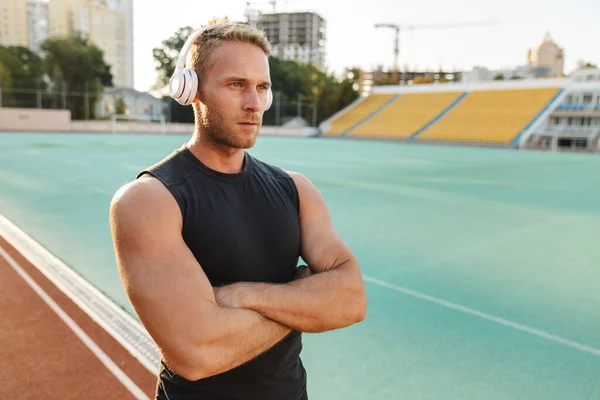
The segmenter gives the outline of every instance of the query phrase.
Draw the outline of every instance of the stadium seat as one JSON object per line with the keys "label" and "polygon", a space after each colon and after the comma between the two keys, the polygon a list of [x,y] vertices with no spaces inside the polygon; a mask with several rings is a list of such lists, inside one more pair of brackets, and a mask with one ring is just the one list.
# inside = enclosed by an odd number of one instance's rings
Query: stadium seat
{"label": "stadium seat", "polygon": [[521,89],[473,91],[434,124],[417,136],[417,140],[434,140],[445,141],[502,143],[509,144],[548,104],[559,92],[560,88],[542,88],[540,89]]}
{"label": "stadium seat", "polygon": [[340,115],[331,122],[331,128],[324,132],[324,135],[340,135],[352,128],[383,106],[389,101],[397,95],[395,94],[371,94],[355,106],[346,112]]}

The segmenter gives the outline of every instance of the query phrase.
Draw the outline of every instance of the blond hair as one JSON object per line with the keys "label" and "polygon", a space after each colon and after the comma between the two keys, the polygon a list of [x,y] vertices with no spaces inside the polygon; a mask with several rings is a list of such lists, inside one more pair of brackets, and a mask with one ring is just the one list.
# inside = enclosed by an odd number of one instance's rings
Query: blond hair
{"label": "blond hair", "polygon": [[199,87],[203,82],[203,78],[210,68],[211,57],[210,56],[214,50],[224,43],[245,43],[255,45],[262,49],[266,56],[270,56],[271,48],[265,33],[255,27],[243,24],[233,23],[226,18],[220,19],[213,18],[207,24],[200,27],[199,30],[209,26],[216,26],[211,28],[196,39],[190,49],[187,59],[186,65],[195,69],[199,80]]}

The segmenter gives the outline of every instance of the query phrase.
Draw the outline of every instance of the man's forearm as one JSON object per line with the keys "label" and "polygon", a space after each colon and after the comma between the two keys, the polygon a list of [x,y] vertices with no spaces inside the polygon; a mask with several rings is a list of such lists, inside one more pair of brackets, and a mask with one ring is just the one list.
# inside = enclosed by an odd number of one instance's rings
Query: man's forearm
{"label": "man's forearm", "polygon": [[345,327],[360,321],[364,318],[366,306],[362,276],[356,264],[348,262],[332,270],[320,273],[285,284],[251,283],[244,283],[241,289],[242,307],[257,311],[263,315],[284,325],[303,332],[320,332]]}
{"label": "man's forearm", "polygon": [[286,337],[292,330],[288,327],[264,317],[257,312],[247,309],[220,307],[215,305],[211,313],[212,317],[206,320],[213,327],[203,336],[202,344],[195,346],[194,355],[190,358],[191,364],[181,372],[189,380],[195,380],[218,374],[232,369],[245,363],[265,352]]}

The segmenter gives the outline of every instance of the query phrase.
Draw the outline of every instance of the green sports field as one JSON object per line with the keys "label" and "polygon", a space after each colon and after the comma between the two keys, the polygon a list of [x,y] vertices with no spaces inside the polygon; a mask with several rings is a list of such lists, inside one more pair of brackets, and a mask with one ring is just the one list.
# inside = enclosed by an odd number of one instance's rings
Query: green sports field
{"label": "green sports field", "polygon": [[[600,400],[600,156],[584,154],[526,152],[513,150],[328,139],[262,137],[250,153],[263,160],[305,174],[318,186],[328,203],[336,228],[358,256],[366,281],[369,314],[363,323],[343,330],[305,336],[303,359],[308,372],[310,400],[415,399],[487,399]],[[171,136],[2,133],[0,137],[0,212],[125,309],[133,313],[118,279],[108,224],[108,204],[115,191],[145,167],[157,161],[189,139],[185,136]]]}

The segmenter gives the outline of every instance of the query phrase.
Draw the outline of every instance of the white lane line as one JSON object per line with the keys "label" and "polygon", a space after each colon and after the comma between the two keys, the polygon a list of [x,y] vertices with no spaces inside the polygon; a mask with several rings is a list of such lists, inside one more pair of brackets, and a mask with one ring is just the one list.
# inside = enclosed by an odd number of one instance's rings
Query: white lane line
{"label": "white lane line", "polygon": [[98,346],[69,316],[22,268],[1,246],[0,253],[9,264],[41,298],[61,319],[79,338],[105,366],[126,388],[130,392],[134,395],[136,399],[151,400]]}
{"label": "white lane line", "polygon": [[392,284],[378,279],[363,275],[363,279],[368,282],[417,298],[440,305],[444,307],[496,323],[560,344],[600,357],[600,349],[586,345],[540,330],[502,318],[441,299],[413,290]]}
{"label": "white lane line", "polygon": [[0,213],[0,235],[47,278],[118,342],[152,374],[159,374],[160,356],[160,351],[150,336],[139,321],[125,311],[64,263],[57,257]]}

